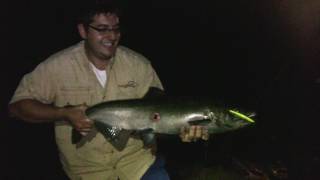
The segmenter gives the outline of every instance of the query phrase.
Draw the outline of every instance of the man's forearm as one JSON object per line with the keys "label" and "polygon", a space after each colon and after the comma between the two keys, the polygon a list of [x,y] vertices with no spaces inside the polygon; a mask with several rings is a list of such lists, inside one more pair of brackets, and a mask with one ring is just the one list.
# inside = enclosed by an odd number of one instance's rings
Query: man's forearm
{"label": "man's forearm", "polygon": [[9,105],[9,114],[13,116],[21,119],[28,122],[38,123],[45,122],[52,122],[56,120],[60,120],[65,118],[66,117],[66,113],[64,108],[60,108],[52,106],[53,105],[44,104],[36,100],[28,99],[24,99],[26,100],[21,100],[13,103]]}

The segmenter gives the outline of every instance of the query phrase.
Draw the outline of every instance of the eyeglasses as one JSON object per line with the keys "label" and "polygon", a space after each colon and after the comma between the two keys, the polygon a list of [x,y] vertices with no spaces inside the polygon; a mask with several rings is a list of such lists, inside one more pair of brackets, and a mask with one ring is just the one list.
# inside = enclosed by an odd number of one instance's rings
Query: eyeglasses
{"label": "eyeglasses", "polygon": [[118,27],[110,28],[105,27],[107,28],[100,28],[93,26],[89,24],[88,27],[89,27],[96,31],[100,34],[103,35],[107,34],[112,33],[112,32],[117,34],[120,33],[120,29],[119,25]]}

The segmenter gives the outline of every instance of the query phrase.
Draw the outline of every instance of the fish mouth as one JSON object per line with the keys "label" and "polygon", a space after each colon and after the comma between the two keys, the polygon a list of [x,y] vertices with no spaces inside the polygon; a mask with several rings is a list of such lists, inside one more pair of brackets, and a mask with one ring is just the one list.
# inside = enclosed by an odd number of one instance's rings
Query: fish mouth
{"label": "fish mouth", "polygon": [[257,115],[254,113],[250,113],[252,114],[246,115],[245,114],[238,112],[240,111],[232,110],[228,110],[228,112],[237,117],[246,121],[250,123],[255,123],[255,120],[251,119]]}

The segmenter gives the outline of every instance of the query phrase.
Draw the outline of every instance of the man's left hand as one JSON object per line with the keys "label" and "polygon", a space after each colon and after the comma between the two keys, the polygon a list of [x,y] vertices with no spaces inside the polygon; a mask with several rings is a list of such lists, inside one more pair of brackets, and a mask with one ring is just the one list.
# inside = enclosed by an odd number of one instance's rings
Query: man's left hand
{"label": "man's left hand", "polygon": [[208,130],[206,127],[202,126],[191,126],[189,127],[182,127],[180,133],[180,137],[183,143],[184,142],[194,142],[200,139],[204,140],[208,140],[209,139],[209,135]]}

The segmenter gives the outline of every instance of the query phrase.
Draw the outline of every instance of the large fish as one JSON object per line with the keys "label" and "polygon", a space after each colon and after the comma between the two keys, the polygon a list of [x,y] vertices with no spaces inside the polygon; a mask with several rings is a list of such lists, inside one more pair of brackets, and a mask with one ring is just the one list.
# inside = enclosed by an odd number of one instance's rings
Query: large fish
{"label": "large fish", "polygon": [[[176,98],[163,97],[159,98],[148,98],[128,100],[120,100],[101,103],[88,108],[86,111],[88,118],[94,121],[94,125],[96,130],[92,131],[90,136],[97,131],[103,134],[105,138],[109,140],[112,145],[119,150],[122,150],[125,146],[130,136],[138,136],[143,140],[145,145],[152,144],[155,138],[155,133],[166,134],[179,134],[180,130],[183,126],[200,125],[207,127],[209,134],[221,133],[238,129],[254,123],[252,118],[255,114],[251,112],[243,112],[238,109],[224,107],[215,105],[211,101],[189,98]],[[73,130],[73,142],[77,144],[80,139],[76,135],[78,131]],[[154,93],[159,94],[157,89],[152,88],[149,92],[147,96]]]}

